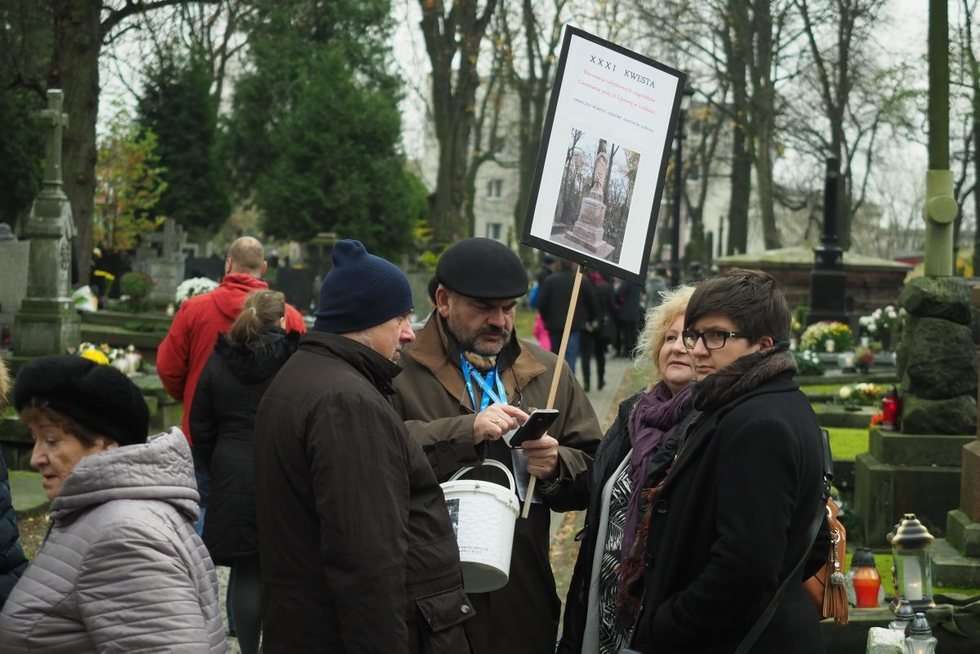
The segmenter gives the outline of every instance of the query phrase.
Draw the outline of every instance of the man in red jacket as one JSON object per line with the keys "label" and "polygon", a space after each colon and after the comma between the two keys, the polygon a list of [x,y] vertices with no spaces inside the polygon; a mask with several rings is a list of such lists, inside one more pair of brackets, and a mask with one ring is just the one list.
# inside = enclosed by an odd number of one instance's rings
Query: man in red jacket
{"label": "man in red jacket", "polygon": [[[181,305],[167,335],[158,347],[156,364],[159,377],[168,393],[184,403],[182,430],[190,442],[193,437],[189,430],[189,415],[198,379],[213,350],[218,334],[226,331],[240,312],[246,297],[254,291],[268,289],[268,284],[260,279],[267,270],[262,244],[256,238],[245,236],[234,241],[229,249],[225,264],[225,274],[218,288],[208,293],[187,299]],[[302,317],[296,309],[286,304],[286,330],[306,333],[306,328]]]}

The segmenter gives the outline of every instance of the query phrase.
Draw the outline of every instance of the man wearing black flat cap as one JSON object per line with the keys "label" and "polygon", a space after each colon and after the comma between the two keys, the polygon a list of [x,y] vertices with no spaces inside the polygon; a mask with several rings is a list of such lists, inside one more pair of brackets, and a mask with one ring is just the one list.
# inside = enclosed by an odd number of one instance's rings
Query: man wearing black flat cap
{"label": "man wearing black flat cap", "polygon": [[[516,301],[528,291],[527,274],[519,258],[509,248],[491,239],[473,238],[458,242],[445,251],[437,264],[436,311],[401,358],[403,372],[395,380],[394,402],[414,439],[421,444],[440,482],[461,468],[491,457],[508,466],[517,478],[521,498],[530,474],[540,479],[528,519],[517,520],[508,585],[495,592],[469,595],[477,616],[466,625],[474,654],[537,654],[554,651],[560,607],[548,558],[550,512],[581,509],[573,495],[572,480],[588,468],[601,435],[594,410],[566,364],[533,343],[518,340],[514,327]],[[561,364],[560,382],[554,407],[561,413],[544,437],[523,444],[523,449],[510,450],[501,437],[526,419],[532,408],[545,408],[554,370]],[[467,477],[481,477],[478,469]]]}

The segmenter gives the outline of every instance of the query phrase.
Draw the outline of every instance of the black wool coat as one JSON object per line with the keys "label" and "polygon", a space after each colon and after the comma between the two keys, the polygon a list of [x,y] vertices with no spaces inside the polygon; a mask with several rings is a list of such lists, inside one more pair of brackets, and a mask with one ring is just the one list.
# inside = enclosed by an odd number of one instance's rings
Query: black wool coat
{"label": "black wool coat", "polygon": [[[553,331],[560,331],[564,326],[574,282],[574,273],[567,271],[560,271],[551,274],[542,283],[538,295],[538,310],[547,329]],[[598,313],[593,286],[589,280],[583,276],[581,283],[577,305],[573,315],[572,330],[579,331],[585,328],[586,323],[596,319]]]}
{"label": "black wool coat", "polygon": [[470,650],[463,624],[476,613],[463,592],[458,550],[442,491],[420,445],[413,441],[390,401],[392,379],[401,369],[373,350],[343,336],[313,331],[302,338],[299,349],[281,370],[260,403],[256,421],[258,516],[262,585],[263,650],[268,654],[468,654]]}
{"label": "black wool coat", "polygon": [[191,413],[191,431],[194,435],[192,450],[196,466],[210,472],[210,482],[203,539],[215,563],[221,565],[231,565],[237,558],[255,555],[258,551],[256,530],[254,420],[259,401],[277,372],[295,350],[299,337],[296,333],[288,334],[276,329],[262,336],[254,348],[232,345],[223,335],[219,337],[214,350],[203,371],[196,388]]}
{"label": "black wool coat", "polygon": [[[719,654],[733,652],[768,604],[779,585],[809,549],[808,534],[821,505],[822,459],[821,434],[811,407],[793,379],[793,371],[783,371],[728,403],[703,413],[689,428],[654,509],[648,540],[648,558],[643,607],[634,635],[633,647],[642,653]],[[771,622],[752,650],[753,654],[776,653],[814,654],[823,652],[817,610],[800,583],[790,583]],[[811,576],[821,564],[820,557],[812,556],[799,581]]]}
{"label": "black wool coat", "polygon": [[20,544],[19,536],[9,483],[7,466],[0,452],[0,607],[1,609],[11,591],[26,568],[28,563]]}

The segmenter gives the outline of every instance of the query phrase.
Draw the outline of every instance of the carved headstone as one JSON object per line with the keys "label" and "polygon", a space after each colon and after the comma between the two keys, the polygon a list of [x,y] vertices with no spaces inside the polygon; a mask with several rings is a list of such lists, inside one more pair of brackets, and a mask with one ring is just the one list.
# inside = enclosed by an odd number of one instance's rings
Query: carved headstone
{"label": "carved headstone", "polygon": [[0,280],[4,280],[0,284],[0,331],[13,325],[15,315],[26,295],[29,264],[30,242],[18,240],[6,223],[0,223]]}
{"label": "carved headstone", "polygon": [[27,294],[16,316],[13,343],[14,352],[17,359],[65,352],[69,348],[77,347],[80,339],[80,321],[70,298],[70,275],[72,255],[71,240],[76,234],[70,204],[63,190],[61,165],[62,147],[62,131],[68,118],[61,110],[63,99],[62,90],[48,90],[48,107],[41,115],[52,125],[47,141],[47,150],[42,190],[35,200],[22,236],[30,242]]}
{"label": "carved headstone", "polygon": [[177,286],[185,279],[185,271],[186,255],[184,251],[186,237],[182,228],[172,219],[168,218],[164,223],[162,231],[141,235],[141,242],[133,262],[133,269],[150,275],[155,283],[149,298],[152,303],[161,304],[173,302]]}

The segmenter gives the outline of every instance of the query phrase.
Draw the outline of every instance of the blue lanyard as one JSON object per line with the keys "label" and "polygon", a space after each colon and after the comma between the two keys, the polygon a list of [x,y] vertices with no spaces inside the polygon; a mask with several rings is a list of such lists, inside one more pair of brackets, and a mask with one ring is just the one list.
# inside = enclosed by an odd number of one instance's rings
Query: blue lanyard
{"label": "blue lanyard", "polygon": [[506,391],[500,377],[497,373],[495,367],[482,376],[462,354],[460,360],[461,371],[472,406],[475,410],[476,404],[475,397],[471,379],[475,379],[483,391],[479,411],[484,411],[491,403],[492,399],[494,403],[507,404]]}

